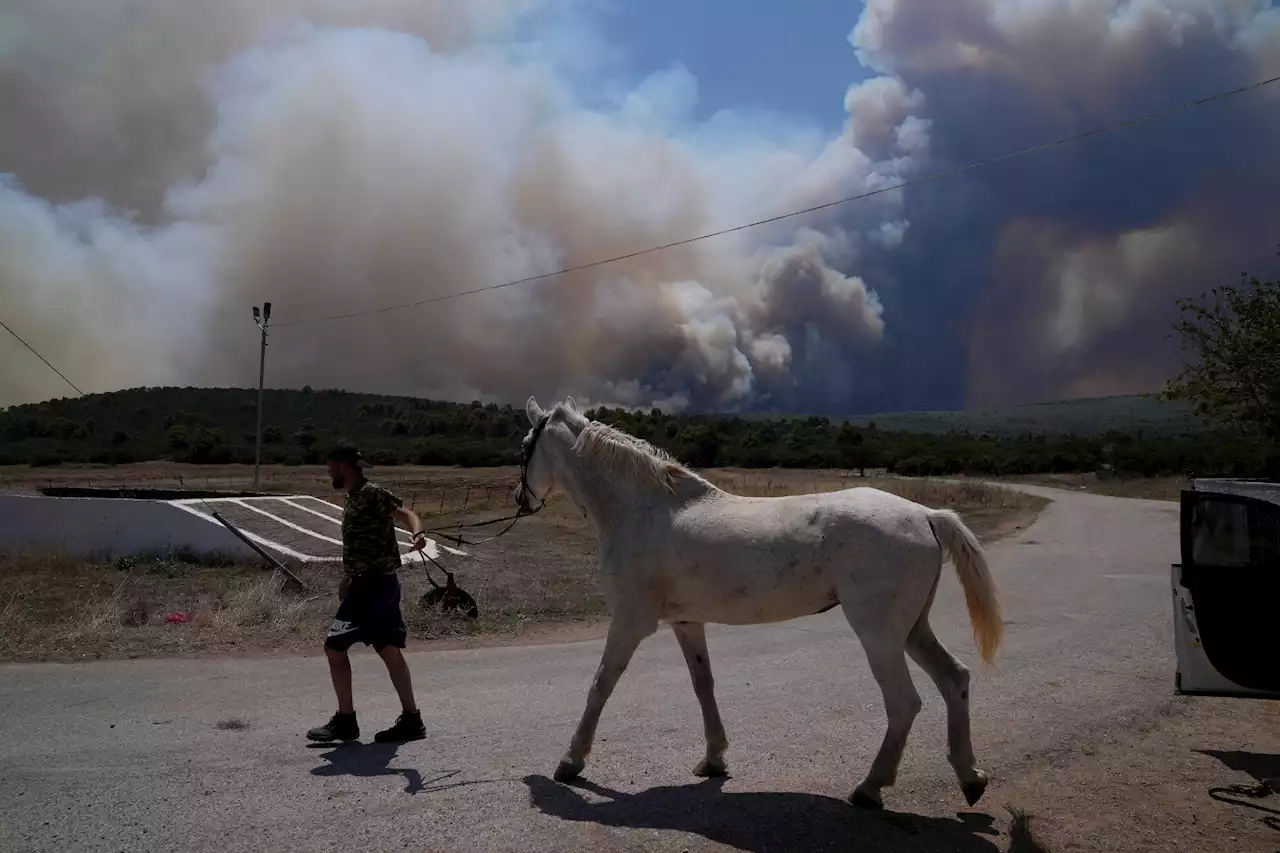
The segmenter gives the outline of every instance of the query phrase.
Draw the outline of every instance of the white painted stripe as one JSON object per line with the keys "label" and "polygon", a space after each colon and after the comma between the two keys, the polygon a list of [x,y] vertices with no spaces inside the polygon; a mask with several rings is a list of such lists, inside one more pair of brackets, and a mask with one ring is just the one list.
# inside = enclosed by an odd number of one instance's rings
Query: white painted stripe
{"label": "white painted stripe", "polygon": [[[343,508],[322,499],[311,496],[297,496],[279,499],[296,508],[313,514],[337,524],[341,525],[341,519],[332,517],[325,513],[302,506],[299,502],[304,499],[316,501],[327,507],[331,507],[341,513]],[[441,549],[457,556],[467,556],[467,552],[450,546],[441,544],[428,537],[428,543],[436,548]],[[399,527],[395,528],[398,537],[403,537],[404,544],[412,544],[412,539],[408,531]],[[434,558],[439,556],[439,551],[430,551],[430,555]]]}
{"label": "white painted stripe", "polygon": [[195,504],[224,503],[235,499],[223,497],[212,497],[208,498],[174,499],[168,502],[175,505],[184,506]]}
{"label": "white painted stripe", "polygon": [[306,535],[340,546],[342,545],[341,540],[331,538],[280,517],[266,510],[253,506],[242,500],[236,499],[234,503],[273,520],[281,524]]}
{"label": "white painted stripe", "polygon": [[[277,551],[305,562],[340,562],[341,557],[321,557],[303,553],[238,527],[236,528],[247,538],[270,550]],[[173,505],[219,527],[223,526],[219,521],[193,507],[189,504],[198,503],[197,499],[193,501],[172,501]]]}
{"label": "white painted stripe", "polygon": [[[311,501],[321,505],[324,509],[332,510],[339,519],[344,512],[344,507],[329,501],[310,495],[289,495],[286,499],[292,501]],[[333,518],[327,513],[323,513],[328,517]]]}
{"label": "white painted stripe", "polygon": [[285,504],[318,517],[335,524],[341,524],[341,518],[336,518],[316,510],[303,506],[291,498],[280,498],[279,500]]}
{"label": "white painted stripe", "polygon": [[[295,508],[324,519],[340,526],[341,521],[318,511],[305,507],[288,498],[280,498],[284,503]],[[433,560],[439,558],[441,546],[435,541],[428,536],[424,550]],[[412,538],[408,531],[398,527],[394,527],[398,545],[412,545]]]}
{"label": "white painted stripe", "polygon": [[[343,508],[322,499],[307,495],[292,496],[264,496],[253,498],[238,498],[232,497],[205,499],[177,499],[168,502],[192,512],[216,525],[218,521],[192,507],[212,502],[229,503],[243,507],[309,536],[340,546],[342,542],[287,520],[264,509],[248,504],[250,500],[277,501],[340,525],[341,519],[336,519],[324,513],[301,505],[298,501],[305,499],[316,501],[341,512]],[[262,545],[280,550],[298,558],[313,561],[340,561],[341,557],[324,557],[304,554],[268,539],[242,530],[250,538]],[[433,559],[438,559],[442,549],[456,556],[467,556],[467,552],[439,543],[428,536],[424,552]],[[412,539],[406,530],[395,526],[398,545],[412,545]],[[413,552],[402,555],[402,564]]]}

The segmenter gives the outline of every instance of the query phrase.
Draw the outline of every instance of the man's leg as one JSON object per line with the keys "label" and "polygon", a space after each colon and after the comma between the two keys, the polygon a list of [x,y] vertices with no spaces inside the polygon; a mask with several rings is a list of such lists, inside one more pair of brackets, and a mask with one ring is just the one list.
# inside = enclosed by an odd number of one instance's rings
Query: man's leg
{"label": "man's leg", "polygon": [[386,665],[393,684],[400,699],[403,711],[391,728],[375,733],[375,741],[382,743],[411,741],[424,738],[426,734],[420,711],[416,708],[409,670],[399,645],[390,644],[376,646],[377,652]]}
{"label": "man's leg", "polygon": [[[411,676],[406,661],[400,648],[393,645],[388,645],[378,649],[378,653],[385,664],[394,687],[401,702],[403,711],[409,713],[417,712],[417,708],[413,694]],[[348,669],[348,680],[351,675]]]}
{"label": "man's leg", "polygon": [[329,666],[331,677],[337,700],[339,712],[346,715],[354,714],[351,664],[348,652],[327,647],[325,651]]}
{"label": "man's leg", "polygon": [[347,593],[340,604],[327,633],[324,644],[325,652],[338,705],[338,711],[327,724],[311,729],[307,734],[308,738],[321,742],[359,739],[359,728],[353,704],[352,672],[348,649],[361,635],[359,611],[364,600],[360,595],[351,595],[350,584],[345,584]]}
{"label": "man's leg", "polygon": [[378,617],[374,647],[384,662],[401,703],[403,712],[391,728],[377,733],[374,738],[378,742],[399,742],[425,738],[425,728],[414,698],[410,673],[402,652],[406,644],[407,634],[400,607],[400,587],[397,575],[391,574],[380,579]]}

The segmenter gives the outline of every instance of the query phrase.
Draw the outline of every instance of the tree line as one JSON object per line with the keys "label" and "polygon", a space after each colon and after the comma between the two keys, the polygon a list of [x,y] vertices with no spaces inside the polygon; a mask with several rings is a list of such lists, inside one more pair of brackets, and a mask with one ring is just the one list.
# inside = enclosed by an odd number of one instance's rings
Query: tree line
{"label": "tree line", "polygon": [[[1184,369],[1168,383],[1159,398],[1193,412],[1198,428],[1165,431],[1109,429],[1101,434],[1063,430],[997,434],[960,429],[937,432],[890,430],[818,416],[760,418],[668,414],[658,410],[595,409],[589,415],[652,442],[693,467],[885,469],[906,475],[1014,475],[1038,473],[1109,472],[1120,475],[1280,476],[1280,282],[1242,275],[1238,282],[1217,287],[1198,298],[1181,300],[1174,328],[1185,352]],[[202,464],[253,463],[256,392],[236,389],[142,388],[14,407],[0,413],[0,465],[121,464],[156,459]],[[265,392],[264,463],[294,465],[321,463],[327,446],[342,437],[358,442],[374,464],[498,466],[516,463],[527,425],[523,411],[508,405],[450,402],[306,388]]]}
{"label": "tree line", "polygon": [[[1100,471],[1147,476],[1181,474],[1252,476],[1263,470],[1266,454],[1263,444],[1251,437],[1219,430],[1165,433],[1110,431],[1101,435],[987,434],[958,430],[932,434],[852,424],[819,416],[760,418],[671,415],[655,409],[647,411],[599,408],[588,415],[660,446],[693,467],[885,469],[908,476],[969,474],[998,475]],[[57,465],[71,463],[123,464],[160,458],[194,464],[253,463],[255,391],[232,389],[159,388],[123,391],[12,408],[0,414],[0,464]],[[424,465],[495,466],[514,464],[528,426],[523,412],[508,405],[448,402],[307,389],[266,392],[263,463],[291,465],[320,464],[329,445],[343,437],[358,442],[375,465],[420,464]]]}

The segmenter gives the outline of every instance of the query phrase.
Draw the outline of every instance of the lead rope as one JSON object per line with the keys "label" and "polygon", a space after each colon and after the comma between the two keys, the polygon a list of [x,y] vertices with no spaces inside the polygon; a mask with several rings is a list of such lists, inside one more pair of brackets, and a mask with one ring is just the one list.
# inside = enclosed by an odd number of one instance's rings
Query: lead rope
{"label": "lead rope", "polygon": [[[474,547],[495,540],[509,532],[521,518],[537,514],[542,508],[541,501],[537,509],[527,509],[522,504],[513,515],[462,525],[451,525],[447,527],[425,528],[422,532],[435,534],[440,538],[461,545]],[[522,449],[520,464],[520,479],[519,488],[522,495],[531,493],[527,480],[527,469],[537,442],[550,416],[545,414],[533,428],[527,447]],[[475,529],[501,523],[510,522],[505,528],[489,538],[476,541],[469,541],[459,535],[448,534],[447,530]]]}
{"label": "lead rope", "polygon": [[1208,792],[1210,797],[1221,802],[1245,807],[1268,813],[1267,817],[1260,819],[1263,824],[1276,831],[1280,831],[1280,809],[1275,809],[1242,799],[1233,799],[1237,797],[1255,800],[1263,799],[1274,793],[1280,793],[1280,779],[1270,779],[1253,786],[1245,785],[1236,785],[1211,788]]}

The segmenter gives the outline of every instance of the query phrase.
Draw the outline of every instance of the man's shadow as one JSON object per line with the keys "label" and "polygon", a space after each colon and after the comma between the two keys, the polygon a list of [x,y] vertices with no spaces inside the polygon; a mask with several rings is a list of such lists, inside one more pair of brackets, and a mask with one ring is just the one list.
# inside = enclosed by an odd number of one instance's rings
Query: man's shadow
{"label": "man's shadow", "polygon": [[403,775],[407,783],[405,792],[413,795],[427,789],[419,771],[415,769],[390,767],[391,760],[395,757],[399,744],[393,743],[362,744],[357,742],[335,744],[313,744],[311,748],[327,748],[331,750],[320,756],[328,762],[313,769],[311,773],[317,776],[339,776],[346,775],[364,777]]}
{"label": "man's shadow", "polygon": [[345,775],[367,777],[390,776],[401,775],[407,782],[405,792],[410,794],[429,793],[455,788],[498,783],[516,783],[516,778],[479,779],[445,782],[461,774],[461,770],[445,771],[425,781],[420,771],[412,768],[398,768],[389,766],[399,747],[398,743],[382,743],[362,744],[358,742],[309,744],[309,748],[331,750],[320,756],[328,762],[313,769],[311,773],[317,776],[340,776]]}
{"label": "man's shadow", "polygon": [[[588,822],[614,827],[673,830],[702,836],[708,840],[750,853],[808,853],[816,850],[849,849],[856,844],[859,851],[955,851],[959,853],[998,853],[996,843],[979,835],[999,835],[989,815],[967,814],[965,820],[929,818],[904,813],[859,811],[845,801],[831,797],[793,792],[724,793],[722,778],[685,785],[658,787],[630,795],[579,780],[570,788],[538,774],[523,779],[529,789],[531,804],[544,814],[564,820]],[[607,798],[605,802],[591,803],[573,787]]]}

